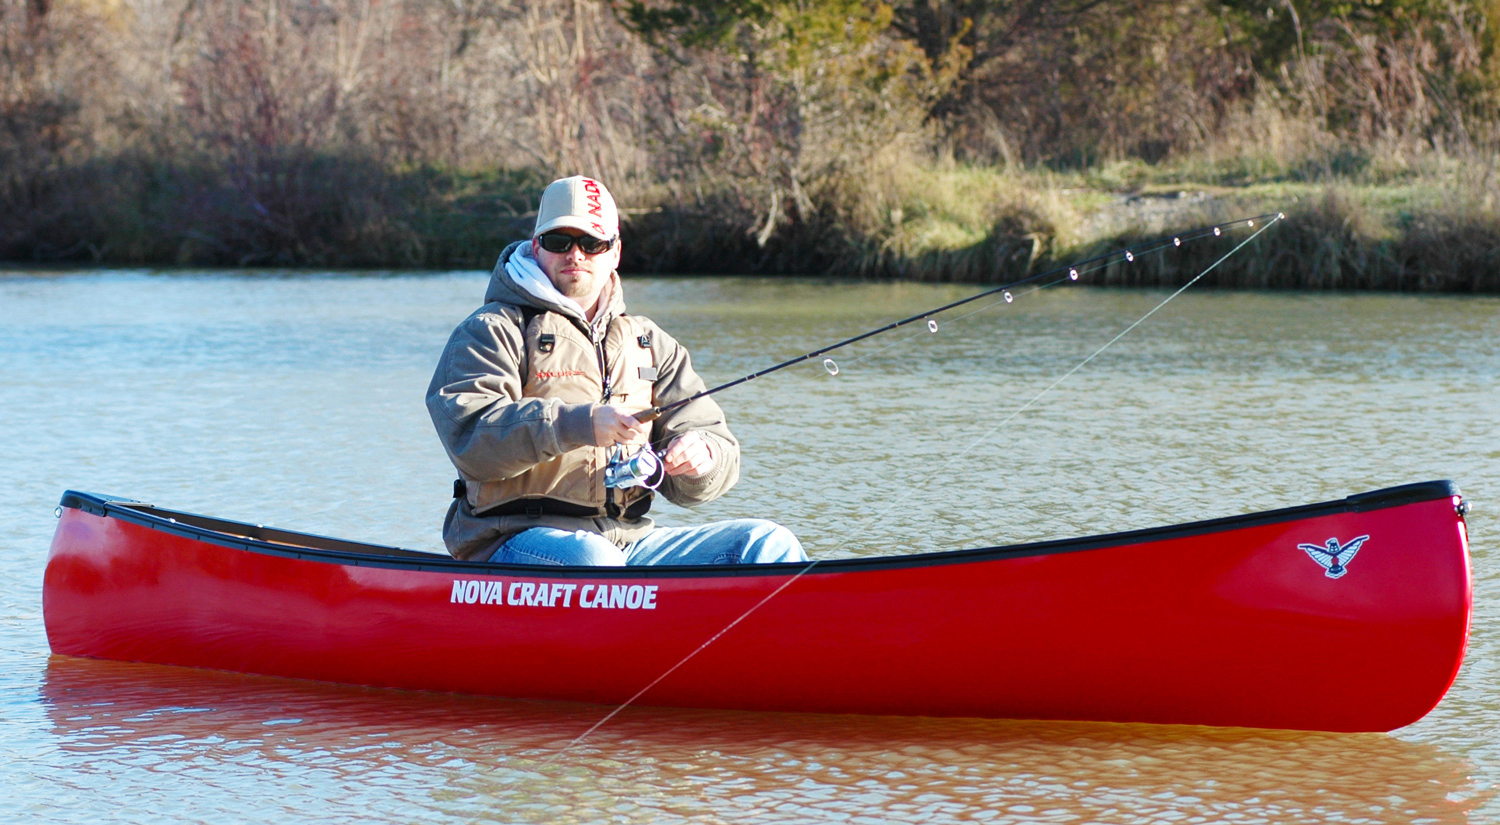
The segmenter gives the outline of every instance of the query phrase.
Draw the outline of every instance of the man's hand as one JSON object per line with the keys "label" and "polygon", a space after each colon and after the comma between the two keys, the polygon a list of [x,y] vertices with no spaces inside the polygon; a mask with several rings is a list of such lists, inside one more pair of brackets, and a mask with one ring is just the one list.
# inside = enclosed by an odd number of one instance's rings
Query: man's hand
{"label": "man's hand", "polygon": [[599,446],[611,446],[615,444],[635,444],[644,443],[649,437],[650,425],[637,421],[631,412],[622,407],[611,405],[603,405],[592,408],[591,415],[595,444]]}
{"label": "man's hand", "polygon": [[695,431],[690,431],[674,439],[662,457],[666,473],[672,476],[685,475],[689,477],[699,477],[709,472],[714,464],[714,458],[708,441]]}

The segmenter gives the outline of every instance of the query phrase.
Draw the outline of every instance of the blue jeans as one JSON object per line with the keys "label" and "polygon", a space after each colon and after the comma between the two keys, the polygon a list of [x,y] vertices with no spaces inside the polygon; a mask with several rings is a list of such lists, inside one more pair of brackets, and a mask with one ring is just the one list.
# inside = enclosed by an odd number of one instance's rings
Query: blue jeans
{"label": "blue jeans", "polygon": [[608,566],[633,566],[675,564],[715,564],[804,562],[807,558],[797,537],[785,527],[764,519],[735,519],[694,527],[659,527],[622,549],[601,535],[586,531],[573,532],[545,527],[532,528],[512,536],[497,549],[488,561],[497,563],[518,564]]}

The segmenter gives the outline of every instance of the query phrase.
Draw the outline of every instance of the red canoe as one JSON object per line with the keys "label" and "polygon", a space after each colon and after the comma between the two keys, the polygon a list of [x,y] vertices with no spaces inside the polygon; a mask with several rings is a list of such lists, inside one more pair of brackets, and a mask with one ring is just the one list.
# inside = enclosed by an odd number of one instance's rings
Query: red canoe
{"label": "red canoe", "polygon": [[1467,640],[1472,595],[1462,499],[1452,483],[1439,481],[1387,489],[1331,502],[1189,524],[1073,540],[914,555],[832,560],[806,565],[652,568],[504,567],[231,522],[93,494],[67,492],[46,569],[43,601],[48,638],[55,653],[400,688],[616,704],[635,698],[640,704],[785,711],[1150,722],[1347,731],[1385,731],[1415,722],[1436,705],[1457,675]]}

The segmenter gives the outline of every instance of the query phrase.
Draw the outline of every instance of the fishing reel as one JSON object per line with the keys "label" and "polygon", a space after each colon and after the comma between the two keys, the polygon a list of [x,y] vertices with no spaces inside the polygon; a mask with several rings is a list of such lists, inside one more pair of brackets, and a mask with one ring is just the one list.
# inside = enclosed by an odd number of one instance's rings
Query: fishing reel
{"label": "fishing reel", "polygon": [[626,445],[616,445],[610,449],[608,462],[604,471],[606,488],[622,489],[639,486],[654,490],[659,486],[665,474],[660,458],[648,444],[641,446],[637,452],[630,454]]}

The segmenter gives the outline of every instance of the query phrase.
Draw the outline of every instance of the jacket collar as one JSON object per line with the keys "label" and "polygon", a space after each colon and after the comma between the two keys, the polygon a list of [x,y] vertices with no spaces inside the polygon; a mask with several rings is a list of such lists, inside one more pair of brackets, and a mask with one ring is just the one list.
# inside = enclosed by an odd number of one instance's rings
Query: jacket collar
{"label": "jacket collar", "polygon": [[611,273],[610,280],[600,298],[603,308],[598,312],[592,325],[587,320],[580,306],[556,290],[543,273],[540,285],[529,278],[517,278],[506,265],[514,255],[529,261],[534,268],[536,262],[530,257],[529,241],[518,241],[510,244],[502,251],[492,272],[485,298],[485,303],[496,302],[563,314],[584,329],[603,330],[611,319],[626,312],[621,281],[618,272]]}

